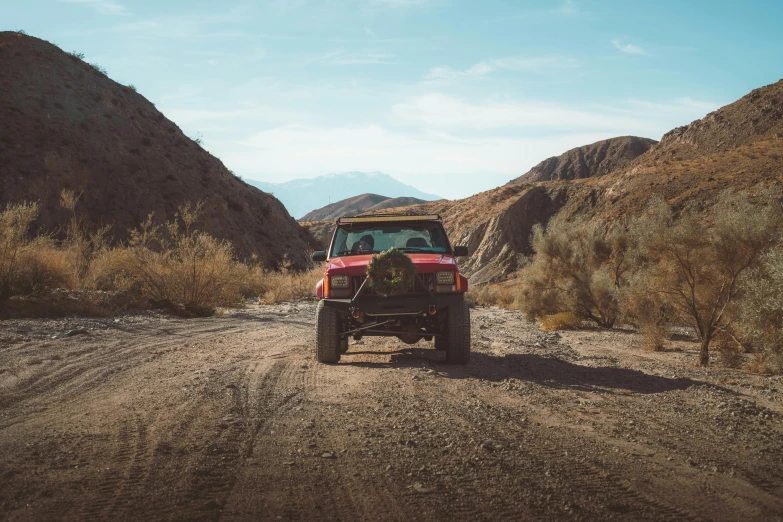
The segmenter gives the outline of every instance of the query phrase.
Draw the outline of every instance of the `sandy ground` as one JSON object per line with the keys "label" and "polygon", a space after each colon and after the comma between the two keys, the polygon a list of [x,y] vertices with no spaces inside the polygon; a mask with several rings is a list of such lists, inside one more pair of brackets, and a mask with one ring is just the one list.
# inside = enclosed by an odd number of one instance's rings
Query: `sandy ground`
{"label": "sandy ground", "polygon": [[448,366],[428,342],[410,347],[397,341],[374,339],[352,347],[336,367],[314,362],[314,307],[313,303],[248,308],[210,319],[179,319],[150,314],[107,319],[0,321],[0,520],[238,519],[327,520],[520,520],[532,519],[637,520],[783,520],[783,381],[720,368],[695,369],[696,344],[687,339],[670,342],[670,352],[644,353],[635,334],[619,331],[540,332],[516,313],[491,308],[473,310],[473,362],[465,367]]}

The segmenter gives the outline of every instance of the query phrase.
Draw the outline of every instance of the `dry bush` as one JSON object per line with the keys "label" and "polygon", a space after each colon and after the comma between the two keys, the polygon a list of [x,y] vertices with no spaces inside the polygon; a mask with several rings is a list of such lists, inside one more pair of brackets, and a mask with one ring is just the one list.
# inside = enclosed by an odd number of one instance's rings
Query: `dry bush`
{"label": "dry bush", "polygon": [[66,238],[62,245],[62,249],[68,251],[74,271],[79,279],[83,279],[86,275],[94,256],[107,245],[110,226],[106,226],[91,234],[87,232],[83,217],[78,214],[76,208],[81,195],[69,190],[63,189],[60,194],[60,206],[70,213],[69,220],[65,227]]}
{"label": "dry bush", "polygon": [[257,269],[252,273],[252,280],[262,279],[261,290],[255,294],[259,296],[260,302],[267,304],[273,304],[305,298],[312,298],[317,283],[324,275],[324,267],[317,267],[307,271],[299,272],[284,266],[281,270],[274,272]]}
{"label": "dry bush", "polygon": [[736,329],[743,342],[752,346],[761,353],[755,365],[768,367],[764,373],[780,373],[783,368],[783,246],[779,246],[764,255],[761,260],[760,266],[748,272],[742,279],[746,289],[738,307],[738,320]]}
{"label": "dry bush", "polygon": [[200,207],[182,206],[175,218],[163,226],[153,226],[152,215],[137,229],[131,232],[131,239],[127,246],[111,250],[105,249],[97,255],[89,272],[90,278],[98,288],[128,290],[138,292],[153,304],[197,315],[208,315],[214,313],[215,307],[237,305],[242,299],[240,291],[248,273],[248,268],[235,260],[230,244],[194,229]]}
{"label": "dry bush", "polygon": [[727,332],[723,332],[714,339],[715,349],[718,355],[718,360],[721,366],[729,368],[740,368],[744,362],[743,351],[742,347]]}
{"label": "dry bush", "polygon": [[783,358],[766,352],[752,354],[750,362],[745,366],[745,370],[754,373],[769,375],[778,375],[783,374]]}
{"label": "dry bush", "polygon": [[554,331],[572,329],[578,328],[581,324],[582,320],[576,315],[570,312],[561,312],[559,313],[545,316],[540,319],[541,325],[541,329],[547,331]]}
{"label": "dry bush", "polygon": [[503,286],[488,284],[480,286],[471,287],[466,296],[468,302],[476,306],[498,306],[504,308],[515,308],[516,304],[516,290],[508,286]]}
{"label": "dry bush", "polygon": [[619,312],[618,291],[625,283],[630,248],[629,236],[619,227],[606,235],[604,223],[570,223],[555,217],[545,229],[540,226],[535,226],[532,241],[535,255],[531,263],[520,271],[520,283],[517,304],[530,320],[562,312],[570,312],[580,318],[592,320],[602,327],[613,327]]}
{"label": "dry bush", "polygon": [[20,253],[30,242],[27,235],[31,223],[37,217],[39,205],[24,203],[15,205],[9,205],[4,211],[0,212],[0,301],[4,300],[13,295],[13,289],[21,262]]}
{"label": "dry bush", "polygon": [[651,322],[641,324],[640,331],[642,338],[642,349],[646,351],[655,352],[664,351],[665,347],[665,342],[669,331],[667,325],[658,324]]}
{"label": "dry bush", "polygon": [[[258,296],[265,302],[275,303],[312,296],[316,283],[322,276],[322,268],[300,273],[285,258],[279,271],[269,271],[259,265],[247,265],[236,261],[230,244],[194,229],[201,206],[181,206],[175,219],[160,226],[153,224],[152,214],[139,228],[132,231],[129,244],[109,248],[107,239],[108,227],[89,235],[76,210],[79,195],[63,190],[60,204],[71,213],[64,230],[66,238],[58,244],[47,235],[29,239],[27,233],[38,212],[36,203],[10,206],[0,214],[0,302],[14,295],[32,295],[58,297],[54,289],[74,290],[87,289],[76,298],[72,295],[49,306],[46,313],[61,314],[66,305],[72,305],[73,311],[106,310],[119,306],[155,305],[194,315],[211,315],[217,306],[234,306],[240,304],[244,297]],[[41,303],[30,301],[29,306],[40,308]]]}
{"label": "dry bush", "polygon": [[624,321],[637,327],[642,337],[642,349],[646,351],[663,351],[670,328],[676,320],[675,312],[662,297],[659,293],[652,291],[648,288],[648,281],[643,271],[632,274],[628,279],[628,284],[620,294],[620,304]]}
{"label": "dry bush", "polygon": [[61,287],[71,289],[76,288],[76,281],[67,254],[57,248],[53,240],[46,236],[40,236],[34,239],[28,239],[28,231],[33,220],[38,216],[38,204],[29,204],[9,205],[4,212],[0,212],[0,302],[14,295],[28,295],[39,293],[44,289]]}
{"label": "dry bush", "polygon": [[31,241],[19,250],[19,263],[12,286],[12,295],[27,295],[38,294],[48,289],[61,288],[71,290],[78,288],[78,280],[72,266],[68,253],[56,247],[55,243],[49,237],[41,236]]}
{"label": "dry bush", "polygon": [[671,307],[679,320],[693,327],[700,341],[699,365],[706,366],[709,360],[709,345],[716,335],[730,327],[734,319],[734,305],[741,292],[740,278],[748,270],[755,266],[765,249],[770,247],[780,224],[780,210],[771,205],[759,206],[750,203],[745,194],[723,193],[709,214],[714,221],[710,227],[702,213],[686,213],[675,221],[668,205],[661,200],[654,200],[647,214],[634,222],[632,228],[636,236],[644,266],[636,275],[639,287]]}

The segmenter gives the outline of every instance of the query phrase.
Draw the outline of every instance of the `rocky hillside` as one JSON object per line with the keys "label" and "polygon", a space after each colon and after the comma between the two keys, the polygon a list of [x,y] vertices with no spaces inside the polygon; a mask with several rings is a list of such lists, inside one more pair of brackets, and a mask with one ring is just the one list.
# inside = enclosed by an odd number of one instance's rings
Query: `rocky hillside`
{"label": "rocky hillside", "polygon": [[768,140],[774,140],[783,137],[783,79],[773,84],[754,90],[736,102],[723,107],[688,125],[676,128],[665,134],[658,145],[652,148],[650,154],[654,160],[671,159],[678,160],[698,158],[739,148],[741,146]]}
{"label": "rocky hillside", "polygon": [[422,199],[411,197],[400,197],[392,198],[375,194],[361,194],[361,195],[345,199],[310,212],[300,220],[304,222],[326,220],[335,220],[340,217],[355,215],[364,212],[380,210],[384,209],[417,204],[426,203],[426,201]]}
{"label": "rocky hillside", "polygon": [[635,159],[649,150],[657,142],[651,139],[632,136],[624,136],[600,141],[589,145],[574,148],[559,156],[546,159],[534,167],[530,171],[510,182],[511,184],[558,180],[570,180],[595,177],[604,175],[626,166]]}
{"label": "rocky hillside", "polygon": [[0,32],[0,205],[24,201],[40,201],[41,214],[36,227],[55,232],[67,216],[59,204],[60,190],[67,189],[82,193],[80,207],[89,228],[111,225],[115,240],[126,239],[128,229],[136,226],[153,212],[158,220],[173,218],[178,206],[186,202],[204,202],[200,229],[232,242],[241,258],[255,254],[268,265],[273,266],[287,253],[296,264],[304,265],[310,237],[291,217],[279,201],[235,177],[221,162],[188,137],[134,89],[116,83],[96,68],[42,40],[13,32]]}
{"label": "rocky hillside", "polygon": [[529,239],[534,223],[545,223],[559,213],[568,219],[602,219],[611,224],[621,223],[623,218],[635,215],[644,209],[653,195],[661,195],[677,208],[689,203],[698,203],[707,208],[724,189],[748,190],[769,186],[783,195],[783,80],[756,90],[740,100],[688,125],[667,133],[660,143],[618,169],[597,176],[579,179],[529,182],[524,179],[462,200],[398,208],[393,212],[412,213],[439,213],[444,219],[453,244],[466,244],[472,255],[461,264],[474,284],[501,280],[516,270],[522,257],[531,254]]}

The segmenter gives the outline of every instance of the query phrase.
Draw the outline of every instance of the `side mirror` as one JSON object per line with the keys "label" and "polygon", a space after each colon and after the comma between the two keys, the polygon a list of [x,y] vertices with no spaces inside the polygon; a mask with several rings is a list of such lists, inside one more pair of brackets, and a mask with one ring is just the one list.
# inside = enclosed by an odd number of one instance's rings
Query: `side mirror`
{"label": "side mirror", "polygon": [[465,246],[456,246],[453,248],[454,254],[454,256],[467,256],[469,255],[468,248]]}
{"label": "side mirror", "polygon": [[312,260],[315,262],[321,262],[326,261],[327,257],[325,251],[314,251],[312,255]]}

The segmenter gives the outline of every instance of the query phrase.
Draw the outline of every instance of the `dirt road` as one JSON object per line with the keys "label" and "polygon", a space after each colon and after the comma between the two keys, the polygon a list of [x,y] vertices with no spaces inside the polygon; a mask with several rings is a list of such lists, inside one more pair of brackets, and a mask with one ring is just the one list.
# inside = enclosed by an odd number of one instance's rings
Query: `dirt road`
{"label": "dirt road", "polygon": [[518,314],[496,309],[473,310],[473,362],[465,368],[445,365],[430,343],[410,347],[396,341],[368,340],[352,347],[338,366],[318,365],[313,358],[314,305],[304,303],[246,309],[210,319],[182,320],[149,314],[111,319],[0,321],[0,520],[75,519],[472,520],[577,519],[602,520],[720,519],[739,520],[783,519],[783,381],[722,369],[694,369],[696,345],[688,339],[672,343],[668,353],[642,353],[634,333],[587,331],[547,334],[522,321]]}

